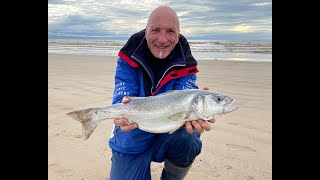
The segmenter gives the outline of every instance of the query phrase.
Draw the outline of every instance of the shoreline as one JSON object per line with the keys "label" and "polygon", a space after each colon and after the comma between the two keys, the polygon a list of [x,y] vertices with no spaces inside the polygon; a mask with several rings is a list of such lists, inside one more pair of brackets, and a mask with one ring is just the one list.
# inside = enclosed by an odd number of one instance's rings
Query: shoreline
{"label": "shoreline", "polygon": [[[48,55],[60,55],[71,56],[75,56],[82,57],[80,56],[89,57],[103,57],[108,59],[111,58],[117,58],[117,56],[103,55],[97,55],[87,54],[89,55],[76,54],[68,53],[70,54],[64,53],[66,54],[62,53],[55,53],[51,52],[49,53],[48,51]],[[250,59],[244,60],[232,60],[220,59],[216,58],[214,59],[210,59],[212,60],[206,59],[201,59],[196,61],[218,61],[235,62],[257,62],[261,63],[264,62],[268,63],[272,63],[272,59],[271,61],[267,60],[248,60]]]}

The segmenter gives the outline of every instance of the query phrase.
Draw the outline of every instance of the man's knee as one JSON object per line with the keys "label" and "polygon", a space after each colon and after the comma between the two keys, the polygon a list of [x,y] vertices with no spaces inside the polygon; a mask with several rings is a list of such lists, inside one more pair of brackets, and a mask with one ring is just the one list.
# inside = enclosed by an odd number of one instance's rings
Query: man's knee
{"label": "man's knee", "polygon": [[180,130],[176,135],[175,133],[175,139],[170,148],[168,155],[168,159],[173,163],[178,166],[185,167],[191,165],[196,157],[196,156],[200,154],[202,146],[202,143],[200,139],[200,135],[201,134],[196,131],[195,132],[191,134],[187,133],[185,129]]}
{"label": "man's knee", "polygon": [[181,140],[182,143],[183,141],[184,147],[188,152],[192,158],[194,155],[194,158],[201,153],[202,143],[200,139],[200,133],[199,133],[196,131],[195,130],[193,134],[190,134],[186,132],[183,133],[180,140]]}

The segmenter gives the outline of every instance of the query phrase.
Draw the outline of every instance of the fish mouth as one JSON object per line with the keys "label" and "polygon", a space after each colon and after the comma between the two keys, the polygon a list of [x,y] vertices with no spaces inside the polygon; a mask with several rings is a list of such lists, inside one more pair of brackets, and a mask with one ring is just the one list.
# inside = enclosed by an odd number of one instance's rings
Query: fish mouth
{"label": "fish mouth", "polygon": [[234,98],[230,98],[229,101],[227,101],[223,109],[223,113],[227,113],[235,111],[239,109],[239,107],[237,107],[233,106],[233,105],[235,101],[235,99]]}

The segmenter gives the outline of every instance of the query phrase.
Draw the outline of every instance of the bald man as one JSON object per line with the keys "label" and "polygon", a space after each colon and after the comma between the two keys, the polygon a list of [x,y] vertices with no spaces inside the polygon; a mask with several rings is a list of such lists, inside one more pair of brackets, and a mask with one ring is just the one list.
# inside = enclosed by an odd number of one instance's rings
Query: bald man
{"label": "bald man", "polygon": [[[126,103],[130,101],[130,97],[139,97],[154,96],[172,90],[197,89],[196,80],[196,74],[198,71],[197,62],[192,55],[189,45],[185,37],[180,34],[180,28],[179,19],[176,13],[172,8],[165,6],[160,6],[151,12],[145,29],[132,35],[119,52],[115,77],[115,86],[112,104],[119,103]],[[109,145],[112,150],[112,164],[110,174],[110,180],[150,180],[150,162],[164,162],[164,168],[161,175],[161,179],[166,180],[173,179],[177,180],[184,179],[196,157],[201,151],[202,143],[200,139],[200,135],[204,130],[209,131],[211,128],[210,124],[205,121],[200,119],[195,121],[187,122],[184,129],[183,127],[171,134],[158,134],[150,133],[140,130],[136,124],[127,124],[128,119],[114,119],[114,125],[113,132],[109,140]],[[213,119],[209,122],[213,123],[216,119]]]}

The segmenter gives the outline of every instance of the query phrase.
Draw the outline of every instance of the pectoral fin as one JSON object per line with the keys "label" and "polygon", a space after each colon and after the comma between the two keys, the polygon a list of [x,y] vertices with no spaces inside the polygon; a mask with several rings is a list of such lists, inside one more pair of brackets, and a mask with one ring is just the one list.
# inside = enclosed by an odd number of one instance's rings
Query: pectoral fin
{"label": "pectoral fin", "polygon": [[181,111],[183,112],[180,112],[173,114],[168,117],[171,121],[183,121],[189,118],[190,116],[190,112],[186,111]]}
{"label": "pectoral fin", "polygon": [[191,113],[189,112],[191,111],[181,111],[183,112],[179,112],[171,115],[167,118],[172,122],[168,122],[176,127],[171,130],[170,130],[169,134],[175,133],[174,132],[182,127],[189,118]]}

